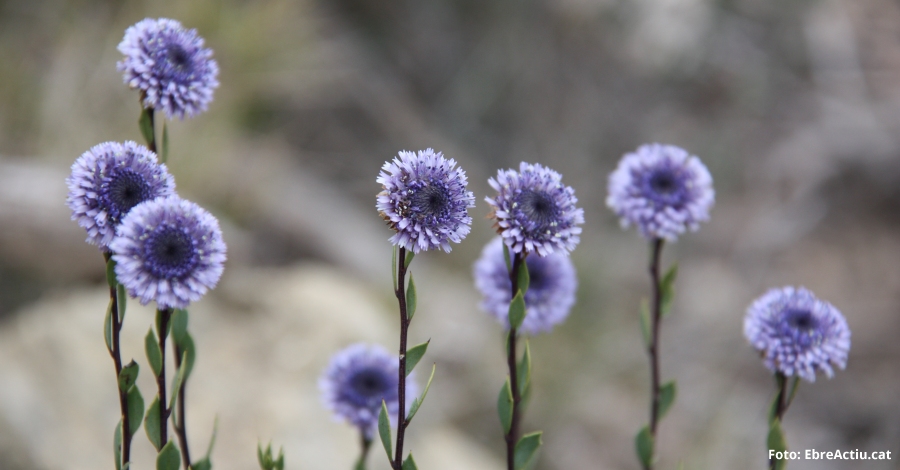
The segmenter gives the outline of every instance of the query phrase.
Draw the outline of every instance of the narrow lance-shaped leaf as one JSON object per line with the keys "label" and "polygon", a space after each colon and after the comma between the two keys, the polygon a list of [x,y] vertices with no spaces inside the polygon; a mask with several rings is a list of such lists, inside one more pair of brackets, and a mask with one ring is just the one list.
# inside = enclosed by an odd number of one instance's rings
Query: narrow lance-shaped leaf
{"label": "narrow lance-shaped leaf", "polygon": [[151,327],[148,332],[145,338],[145,349],[147,357],[154,375],[158,377],[162,369],[162,356],[156,336]]}
{"label": "narrow lance-shaped leaf", "polygon": [[408,286],[406,293],[406,299],[407,317],[410,321],[412,319],[415,313],[417,305],[417,295],[416,288],[412,274],[410,274],[410,278]]}
{"label": "narrow lance-shaped leaf", "polygon": [[121,419],[120,419],[115,429],[114,434],[114,453],[115,465],[117,470],[121,470],[122,464],[122,443],[123,439],[122,434],[122,430],[123,424]]}
{"label": "narrow lance-shaped leaf", "polygon": [[378,423],[378,428],[380,439],[390,462],[392,459],[392,445],[391,438],[390,421],[386,404],[384,400],[382,400],[382,406],[379,414]]}
{"label": "narrow lance-shaped leaf", "polygon": [[116,263],[114,259],[110,258],[107,262],[106,267],[106,277],[109,287],[116,287],[118,283],[116,278],[115,269]]}
{"label": "narrow lance-shaped leaf", "polygon": [[179,470],[181,462],[181,459],[179,451],[173,441],[169,441],[158,454],[156,462],[156,466],[157,470]]}
{"label": "narrow lance-shaped leaf", "polygon": [[523,294],[526,293],[530,285],[530,276],[527,264],[523,259],[518,270],[517,281],[517,287]]}
{"label": "narrow lance-shaped leaf", "polygon": [[411,452],[404,461],[401,467],[401,470],[417,470],[417,467],[412,454]]}
{"label": "narrow lance-shaped leaf", "polygon": [[519,328],[524,320],[526,313],[526,307],[523,296],[522,291],[518,291],[510,304],[508,314],[508,318],[511,328]]}
{"label": "narrow lance-shaped leaf", "polygon": [[173,381],[169,406],[169,409],[174,409],[175,407],[176,400],[179,394],[180,389],[184,381],[186,368],[187,366],[186,353],[183,353],[181,364],[176,373],[174,381]]}
{"label": "narrow lance-shaped leaf", "polygon": [[531,366],[531,361],[530,344],[526,339],[525,344],[525,350],[522,358],[517,365],[517,379],[519,386],[520,397],[526,395],[530,385],[532,364]]}
{"label": "narrow lance-shaped leaf", "polygon": [[517,443],[514,452],[514,466],[515,470],[525,470],[534,458],[542,443],[541,439],[542,435],[542,431],[540,431],[524,435]]}
{"label": "narrow lance-shaped leaf", "polygon": [[411,250],[407,250],[405,257],[404,263],[404,267],[407,268],[409,267],[415,255],[415,253]]}
{"label": "narrow lance-shaped leaf", "polygon": [[640,304],[640,324],[645,347],[650,348],[652,340],[651,321],[651,315],[648,300],[643,298]]}
{"label": "narrow lance-shaped leaf", "polygon": [[663,278],[660,282],[661,304],[661,315],[664,317],[668,315],[671,310],[671,308],[674,298],[674,283],[677,277],[678,267],[677,263],[674,263],[665,274]]}
{"label": "narrow lance-shaped leaf", "polygon": [[428,380],[421,396],[417,398],[414,398],[413,403],[411,404],[409,413],[406,419],[407,422],[410,422],[415,415],[425,398],[430,388],[435,373],[436,367],[433,363],[433,367]]}
{"label": "narrow lance-shaped leaf", "polygon": [[637,456],[643,467],[649,468],[652,463],[653,457],[654,439],[650,432],[648,427],[644,426],[635,437],[635,444]]}
{"label": "narrow lance-shaped leaf", "polygon": [[111,353],[113,350],[113,326],[112,319],[113,301],[114,300],[110,299],[106,313],[104,321],[104,337],[107,348]]}
{"label": "narrow lance-shaped leaf", "polygon": [[179,345],[184,341],[184,338],[187,333],[187,330],[189,318],[188,311],[183,309],[175,309],[170,320],[171,322],[172,335],[175,342]]}
{"label": "narrow lance-shaped leaf", "polygon": [[187,380],[191,373],[196,359],[196,349],[192,337],[190,333],[186,333],[180,345],[178,344],[179,351],[183,353],[186,363],[184,380]]}
{"label": "narrow lance-shaped leaf", "polygon": [[283,447],[280,447],[278,456],[274,463],[274,470],[284,470],[284,452]]}
{"label": "narrow lance-shaped leaf", "polygon": [[144,401],[139,389],[135,386],[131,386],[126,395],[127,407],[128,412],[129,430],[128,428],[129,437],[134,435],[140,427],[144,414]]}
{"label": "narrow lance-shaped leaf", "polygon": [[426,352],[428,346],[430,342],[430,338],[429,340],[413,347],[408,350],[406,356],[406,377],[410,374]]}
{"label": "narrow lance-shaped leaf", "polygon": [[[767,438],[767,448],[777,453],[786,451],[787,447],[784,435],[779,420],[774,420],[771,425]],[[786,459],[775,459],[775,470],[781,470],[785,468],[787,463]]]}
{"label": "narrow lance-shaped leaf", "polygon": [[660,398],[658,414],[658,419],[662,419],[668,412],[675,400],[677,392],[675,380],[673,380],[662,385],[660,389]]}
{"label": "narrow lance-shaped leaf", "polygon": [[144,420],[144,427],[148,437],[151,442],[158,451],[161,449],[162,445],[160,438],[160,418],[159,397],[156,396],[147,409]]}
{"label": "narrow lance-shaped leaf", "polygon": [[398,248],[395,244],[393,247],[391,264],[392,270],[392,276],[394,291],[396,292],[398,288],[398,259],[397,261],[398,253]]}
{"label": "narrow lance-shaped leaf", "polygon": [[118,377],[118,383],[120,391],[127,391],[134,385],[139,373],[139,366],[133,359],[130,363],[123,367]]}
{"label": "narrow lance-shaped leaf", "polygon": [[124,321],[127,301],[127,296],[125,286],[119,283],[116,288],[117,290],[117,312],[120,324]]}
{"label": "narrow lance-shaped leaf", "polygon": [[144,108],[142,111],[139,121],[139,125],[141,133],[147,143],[149,147],[155,138],[153,130],[153,126],[150,113],[154,112],[152,108],[148,109]]}
{"label": "narrow lance-shaped leaf", "polygon": [[507,272],[511,272],[511,258],[508,246],[504,243],[503,246],[503,251]]}
{"label": "narrow lance-shaped leaf", "polygon": [[513,404],[513,397],[511,391],[510,381],[508,377],[499,394],[497,405],[499,418],[505,434],[509,432],[512,424]]}

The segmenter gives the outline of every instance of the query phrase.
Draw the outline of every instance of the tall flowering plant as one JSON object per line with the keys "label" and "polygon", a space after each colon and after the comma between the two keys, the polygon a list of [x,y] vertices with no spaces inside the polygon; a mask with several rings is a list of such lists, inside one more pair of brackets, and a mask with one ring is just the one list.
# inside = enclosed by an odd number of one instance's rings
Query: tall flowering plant
{"label": "tall flowering plant", "polygon": [[576,206],[577,200],[571,187],[562,184],[562,176],[557,172],[541,165],[522,162],[518,170],[499,170],[496,178],[490,178],[489,183],[498,193],[486,199],[492,210],[490,217],[494,219],[499,238],[487,246],[475,267],[476,285],[484,296],[482,307],[497,318],[507,327],[506,346],[508,377],[498,396],[498,411],[505,438],[508,470],[522,470],[530,465],[541,445],[542,431],[520,436],[522,410],[530,393],[531,371],[531,354],[527,341],[521,359],[517,351],[518,336],[524,331],[529,334],[548,331],[567,316],[574,299],[576,281],[573,267],[567,256],[580,241],[581,225],[584,221],[582,209]]}
{"label": "tall flowering plant", "polygon": [[660,269],[662,250],[666,241],[673,242],[688,230],[696,231],[701,223],[708,220],[714,197],[711,175],[699,158],[678,147],[658,144],[640,146],[635,152],[626,154],[609,177],[609,191],[606,203],[619,217],[624,229],[634,224],[642,237],[650,241],[651,255],[649,270],[651,281],[652,300],[649,304],[645,301],[641,303],[640,318],[645,346],[650,360],[650,422],[640,430],[635,439],[636,452],[643,469],[650,470],[654,467],[658,424],[673,404],[676,396],[676,384],[674,380],[663,383],[660,370],[660,321],[670,312],[674,296],[674,285],[677,274],[677,264],[673,264],[663,275]]}
{"label": "tall flowering plant", "polygon": [[[122,417],[114,433],[114,458],[116,470],[131,468],[131,440],[143,421],[148,437],[158,451],[157,469],[176,470],[183,464],[185,469],[204,470],[211,468],[209,454],[197,461],[191,461],[185,427],[185,387],[197,353],[189,331],[187,307],[216,286],[225,266],[226,248],[217,219],[197,204],[180,198],[165,163],[169,138],[164,124],[161,153],[157,152],[154,111],[161,108],[168,118],[193,116],[205,110],[217,85],[218,67],[195,30],[184,29],[179,22],[168,19],[146,19],[128,28],[118,49],[126,56],[117,64],[126,84],[141,91],[142,114],[139,122],[147,147],[130,141],[97,144],[77,159],[67,180],[69,190],[67,201],[73,217],[88,233],[87,242],[98,246],[106,261],[110,298],[105,321],[105,342],[115,365]],[[140,368],[134,360],[123,366],[120,336],[128,296],[135,297],[143,304],[157,303],[156,332],[151,328],[144,341],[147,358],[159,390],[147,409],[136,383]],[[169,399],[166,369],[166,338],[172,334],[176,369]],[[168,439],[169,416],[175,412],[174,427],[180,446]]]}
{"label": "tall flowering plant", "polygon": [[[464,171],[456,166],[456,162],[429,148],[418,152],[401,151],[393,160],[384,164],[376,180],[384,188],[376,197],[376,210],[395,233],[389,240],[394,246],[392,261],[392,276],[394,291],[399,307],[400,337],[396,404],[396,437],[395,446],[391,441],[390,423],[392,418],[387,399],[382,399],[378,422],[379,436],[394,470],[409,470],[417,468],[411,453],[405,460],[403,450],[406,430],[425,397],[434,374],[434,366],[422,395],[412,399],[407,413],[407,403],[411,395],[407,389],[407,377],[426,352],[429,341],[408,348],[408,329],[416,310],[418,297],[415,284],[411,275],[408,285],[405,278],[415,254],[436,249],[451,252],[451,242],[458,243],[469,233],[472,220],[468,215],[468,209],[474,206],[474,194],[467,190],[467,179]],[[367,444],[363,438],[363,455]]]}
{"label": "tall flowering plant", "polygon": [[801,378],[811,383],[815,382],[817,372],[822,371],[831,379],[835,367],[845,369],[850,346],[850,329],[841,312],[828,302],[819,299],[810,291],[802,287],[787,286],[771,289],[748,306],[743,325],[744,335],[750,344],[760,355],[766,368],[774,374],[776,393],[769,410],[769,429],[767,437],[769,468],[773,470],[786,468],[787,445],[781,423],[785,413],[795,397]]}

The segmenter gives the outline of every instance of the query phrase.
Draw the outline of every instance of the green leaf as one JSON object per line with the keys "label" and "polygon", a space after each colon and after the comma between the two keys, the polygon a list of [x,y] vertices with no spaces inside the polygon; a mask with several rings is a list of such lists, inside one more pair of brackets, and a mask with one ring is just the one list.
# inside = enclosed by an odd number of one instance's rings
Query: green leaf
{"label": "green leaf", "polygon": [[160,158],[160,163],[166,163],[168,158],[169,150],[169,141],[167,127],[165,120],[163,123],[162,138]]}
{"label": "green leaf", "polygon": [[413,370],[420,360],[424,355],[430,342],[430,338],[429,340],[425,342],[415,346],[407,351],[406,356],[406,376],[408,376]]}
{"label": "green leaf", "polygon": [[654,439],[650,432],[648,427],[644,426],[635,437],[636,452],[640,462],[644,468],[649,468],[653,460],[654,444]]}
{"label": "green leaf", "polygon": [[123,428],[122,420],[120,419],[115,429],[114,434],[114,453],[115,465],[117,470],[121,470],[122,464],[122,426]]}
{"label": "green leaf", "polygon": [[429,378],[427,382],[424,390],[420,397],[414,399],[409,411],[406,421],[410,422],[418,410],[425,398],[430,388],[435,373],[436,367],[433,363],[433,367]]}
{"label": "green leaf", "polygon": [[408,250],[407,251],[405,257],[404,263],[404,267],[407,268],[409,267],[415,255],[414,251]]}
{"label": "green leaf", "polygon": [[155,139],[152,119],[150,114],[154,112],[152,108],[149,109],[145,108],[142,111],[139,121],[139,125],[141,133],[146,142],[148,147],[151,146]]}
{"label": "green leaf", "polygon": [[139,373],[139,366],[133,359],[130,363],[123,367],[119,375],[118,380],[119,389],[123,391],[128,391],[134,384]]}
{"label": "green leaf", "polygon": [[674,283],[677,276],[678,268],[677,263],[674,263],[665,274],[660,283],[660,287],[661,297],[660,301],[661,309],[661,316],[663,317],[667,316],[671,309],[674,298]]}
{"label": "green leaf", "polygon": [[196,351],[193,338],[190,333],[186,333],[180,345],[178,345],[178,349],[184,360],[186,357],[186,367],[184,380],[186,380],[190,377],[196,358]]}
{"label": "green leaf", "polygon": [[113,299],[110,299],[106,313],[104,321],[104,336],[105,342],[109,351],[112,352],[113,338],[113,325],[112,321]]}
{"label": "green leaf", "polygon": [[677,393],[676,382],[673,380],[662,385],[660,389],[658,419],[661,420],[668,412],[674,402]]}
{"label": "green leaf", "polygon": [[216,415],[214,419],[214,424],[212,434],[210,440],[205,457],[205,460],[209,460],[217,437],[218,425],[218,415]]}
{"label": "green leaf", "polygon": [[116,263],[114,259],[110,258],[107,262],[106,267],[106,277],[109,287],[116,287],[118,283],[116,278],[115,269]]}
{"label": "green leaf", "polygon": [[527,468],[533,459],[542,444],[541,438],[543,433],[539,431],[523,436],[517,443],[514,452],[514,466],[515,470],[523,470]]}
{"label": "green leaf", "polygon": [[156,462],[156,470],[179,470],[181,463],[181,459],[179,451],[173,441],[169,441],[158,454]]}
{"label": "green leaf", "polygon": [[412,319],[415,313],[417,305],[417,296],[416,289],[414,281],[412,274],[410,274],[410,278],[408,286],[406,293],[406,299],[407,317],[410,321]]}
{"label": "green leaf", "polygon": [[411,452],[402,464],[401,469],[402,470],[417,470],[417,467],[412,454]]}
{"label": "green leaf", "polygon": [[258,452],[257,450],[258,461],[262,470],[268,470],[268,463],[271,459],[271,442],[266,449],[265,453],[262,449],[261,444],[258,444]]}
{"label": "green leaf", "polygon": [[[771,424],[767,438],[767,445],[769,449],[775,452],[783,452],[787,450],[786,442],[780,423],[776,420]],[[786,459],[775,460],[775,470],[784,469],[786,466]]]}
{"label": "green leaf", "polygon": [[503,246],[503,250],[504,258],[507,270],[507,272],[511,272],[511,259],[509,250],[508,246],[504,243]]}
{"label": "green leaf", "polygon": [[210,461],[208,458],[204,458],[194,463],[191,466],[191,470],[211,470],[212,466]]}
{"label": "green leaf", "polygon": [[144,401],[140,392],[136,386],[132,386],[128,391],[126,397],[128,414],[129,430],[129,437],[134,435],[140,427],[144,414]]}
{"label": "green leaf", "polygon": [[518,329],[524,320],[526,313],[526,306],[524,300],[522,291],[520,289],[516,294],[509,306],[508,317],[511,328]]}
{"label": "green leaf", "polygon": [[146,411],[144,422],[144,427],[148,437],[151,442],[158,451],[161,449],[162,445],[160,437],[160,418],[159,397],[156,396]]}
{"label": "green leaf", "polygon": [[519,392],[520,396],[525,396],[527,393],[530,385],[532,365],[531,364],[531,356],[529,343],[526,339],[525,344],[525,350],[522,359],[517,366],[517,379],[519,387]]}
{"label": "green leaf", "polygon": [[505,434],[509,433],[512,424],[513,406],[513,397],[511,391],[510,381],[508,377],[499,394],[497,405],[499,418]]}
{"label": "green leaf", "polygon": [[279,454],[277,459],[275,460],[274,465],[274,470],[283,470],[284,468],[284,451],[282,446],[279,451]]}
{"label": "green leaf", "polygon": [[777,373],[779,374],[775,374],[776,388],[776,393],[770,403],[768,413],[768,422],[770,426],[777,420],[777,412],[779,404],[780,396],[780,392],[784,386],[784,382],[786,379],[783,374]]}
{"label": "green leaf", "polygon": [[117,306],[119,322],[121,324],[124,320],[126,308],[127,300],[127,296],[125,288],[123,284],[117,284]]}
{"label": "green leaf", "polygon": [[394,291],[396,292],[398,288],[398,259],[397,261],[398,253],[398,247],[393,245],[391,266],[392,268],[392,276]]}
{"label": "green leaf", "polygon": [[170,320],[171,322],[172,336],[177,345],[181,345],[187,332],[188,322],[188,311],[183,309],[175,309]]}
{"label": "green leaf", "polygon": [[181,364],[176,373],[172,386],[170,397],[169,409],[174,409],[176,401],[185,378],[187,364],[186,353],[183,353]]}
{"label": "green leaf", "polygon": [[517,276],[517,287],[523,294],[527,292],[530,285],[530,276],[527,264],[524,259],[520,263],[520,265]]}
{"label": "green leaf", "polygon": [[642,334],[644,341],[645,347],[648,348],[651,346],[652,338],[652,330],[651,315],[649,307],[649,303],[646,298],[642,298],[640,305],[640,321]]}
{"label": "green leaf", "polygon": [[791,384],[789,393],[787,398],[785,407],[790,406],[797,392],[800,382],[800,378],[796,376],[792,379],[792,384]]}
{"label": "green leaf", "polygon": [[[168,337],[172,325],[171,318],[172,311],[169,309],[163,309],[157,308],[155,318],[155,325],[158,333],[163,337]],[[165,331],[160,331],[161,322],[164,315],[168,315],[168,320],[166,323],[166,327]]]}
{"label": "green leaf", "polygon": [[391,438],[390,421],[385,401],[382,399],[382,406],[379,414],[378,423],[378,430],[380,438],[387,455],[389,461],[392,461],[392,445]]}
{"label": "green leaf", "polygon": [[162,356],[156,336],[151,327],[148,332],[145,338],[145,351],[152,370],[154,372],[154,376],[158,377],[162,369]]}

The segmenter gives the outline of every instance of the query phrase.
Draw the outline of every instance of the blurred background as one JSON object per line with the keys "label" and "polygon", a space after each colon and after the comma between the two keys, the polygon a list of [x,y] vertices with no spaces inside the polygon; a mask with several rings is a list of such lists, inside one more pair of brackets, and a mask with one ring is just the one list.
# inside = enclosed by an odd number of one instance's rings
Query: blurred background
{"label": "blurred background", "polygon": [[[180,194],[205,206],[221,219],[230,258],[219,287],[190,310],[199,356],[188,389],[188,426],[193,454],[203,454],[217,416],[220,428],[212,462],[220,469],[254,469],[257,441],[284,445],[290,469],[348,469],[357,455],[357,434],[346,424],[334,422],[320,404],[317,380],[333,352],[358,340],[397,348],[396,305],[391,293],[389,231],[374,209],[378,168],[400,150],[437,149],[461,163],[476,195],[473,232],[450,253],[420,254],[412,265],[421,298],[410,341],[432,340],[426,360],[438,363],[433,389],[410,431],[410,447],[422,469],[500,470],[505,457],[494,404],[505,374],[501,327],[478,309],[470,267],[492,235],[487,213],[488,177],[523,160],[549,165],[575,188],[588,220],[574,258],[580,277],[579,300],[568,321],[549,335],[532,338],[535,391],[522,429],[546,431],[537,469],[636,469],[632,437],[647,418],[649,373],[638,326],[638,302],[649,293],[647,244],[632,231],[622,231],[604,202],[607,176],[622,154],[645,142],[673,143],[701,157],[714,176],[717,198],[710,223],[666,249],[664,260],[681,264],[674,312],[662,326],[663,377],[679,380],[679,398],[660,430],[659,469],[762,469],[765,465],[766,410],[774,382],[742,336],[742,315],[751,300],[773,286],[803,284],[844,312],[854,335],[848,368],[832,379],[803,384],[784,422],[791,449],[893,451],[889,462],[796,461],[791,469],[900,469],[900,138],[900,5],[894,0],[433,0],[176,1],[0,0],[0,469],[112,469],[112,435],[118,416],[113,367],[100,334],[107,302],[102,257],[68,215],[64,180],[78,155],[102,140],[140,140],[138,94],[122,85],[116,48],[126,27],[147,16],[176,18],[205,37],[221,67],[220,84],[209,112],[188,121],[170,122],[170,163]],[[123,335],[124,360],[134,357],[144,369],[138,382],[147,397],[154,395],[140,340],[152,323],[153,311],[130,302]],[[152,468],[153,450],[141,429],[134,439],[135,468]],[[383,453],[376,447],[369,457],[373,470],[387,469]]]}

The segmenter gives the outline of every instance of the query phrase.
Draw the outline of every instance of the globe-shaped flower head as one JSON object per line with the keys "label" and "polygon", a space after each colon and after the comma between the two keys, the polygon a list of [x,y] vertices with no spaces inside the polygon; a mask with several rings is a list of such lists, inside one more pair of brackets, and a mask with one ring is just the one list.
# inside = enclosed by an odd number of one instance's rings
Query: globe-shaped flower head
{"label": "globe-shaped flower head", "polygon": [[464,171],[456,166],[455,160],[444,158],[441,153],[430,149],[417,152],[401,151],[392,161],[385,163],[376,181],[385,189],[376,196],[376,207],[382,217],[396,233],[390,239],[391,243],[416,253],[441,248],[447,252],[451,251],[450,242],[458,243],[469,233],[472,220],[467,213],[468,208],[474,207],[474,194],[466,189],[467,179]]}
{"label": "globe-shaped flower head", "polygon": [[[545,257],[530,256],[525,259],[530,277],[530,283],[524,298],[527,309],[521,330],[531,335],[550,331],[554,326],[564,321],[574,303],[578,283],[574,266],[570,258],[565,253],[555,252]],[[508,328],[508,312],[511,299],[511,284],[504,257],[502,239],[498,237],[485,246],[480,257],[474,265],[474,276],[476,286],[483,296],[480,306]]]}
{"label": "globe-shaped flower head", "polygon": [[159,198],[139,204],[127,215],[118,229],[116,237],[110,245],[116,265],[115,271],[119,282],[123,284],[131,296],[136,297],[145,305],[154,299],[160,308],[185,308],[192,302],[199,300],[208,290],[215,287],[223,271],[223,265],[226,258],[226,248],[217,219],[195,203],[173,196],[165,198]]}
{"label": "globe-shaped flower head", "polygon": [[574,249],[580,240],[581,226],[584,222],[583,209],[576,207],[577,200],[573,188],[562,184],[560,174],[552,169],[536,164],[521,162],[518,173],[514,170],[499,170],[496,179],[490,177],[489,184],[499,193],[493,198],[485,198],[492,208],[491,217],[496,219],[495,227],[507,246],[515,253],[529,253],[536,252],[541,256],[546,256],[556,251],[567,253]]}
{"label": "globe-shaped flower head", "polygon": [[98,246],[106,252],[122,219],[134,206],[144,201],[173,194],[175,184],[165,165],[158,163],[156,155],[145,147],[134,142],[128,141],[124,143],[110,142],[98,144],[83,154],[74,162],[70,176],[66,180],[68,188],[67,204],[72,212],[72,218],[88,232],[87,242]]}
{"label": "globe-shaped flower head", "polygon": [[[372,436],[376,426],[383,399],[387,406],[388,414],[394,424],[399,410],[398,390],[399,362],[397,357],[390,354],[381,347],[356,344],[350,346],[335,354],[319,381],[323,401],[326,407],[332,411],[338,419],[344,420],[357,427],[368,437]],[[407,408],[417,393],[413,372],[406,378]]]}
{"label": "globe-shaped flower head", "polygon": [[817,369],[823,371],[829,378],[833,376],[833,365],[844,370],[850,346],[850,331],[846,321],[840,312],[829,303],[818,299],[807,289],[787,286],[770,290],[754,301],[747,311],[744,321],[744,335],[752,346],[761,353],[765,366],[773,372],[779,372],[787,376],[797,376],[814,383]]}
{"label": "globe-shaped flower head", "polygon": [[203,47],[204,41],[194,29],[187,30],[177,21],[165,18],[155,19],[147,18],[127,29],[118,49],[125,56],[116,66],[123,75],[124,83],[143,92],[143,107],[163,110],[169,119],[191,117],[206,110],[213,97],[213,90],[218,87],[218,65],[212,57],[213,51]]}
{"label": "globe-shaped flower head", "polygon": [[711,175],[699,158],[676,146],[656,144],[647,144],[638,148],[636,152],[626,154],[620,161],[617,168],[609,177],[609,193],[605,203],[619,216],[623,229],[634,224],[644,238],[674,241],[688,229],[696,232],[700,223],[709,219],[709,210],[715,202]]}

